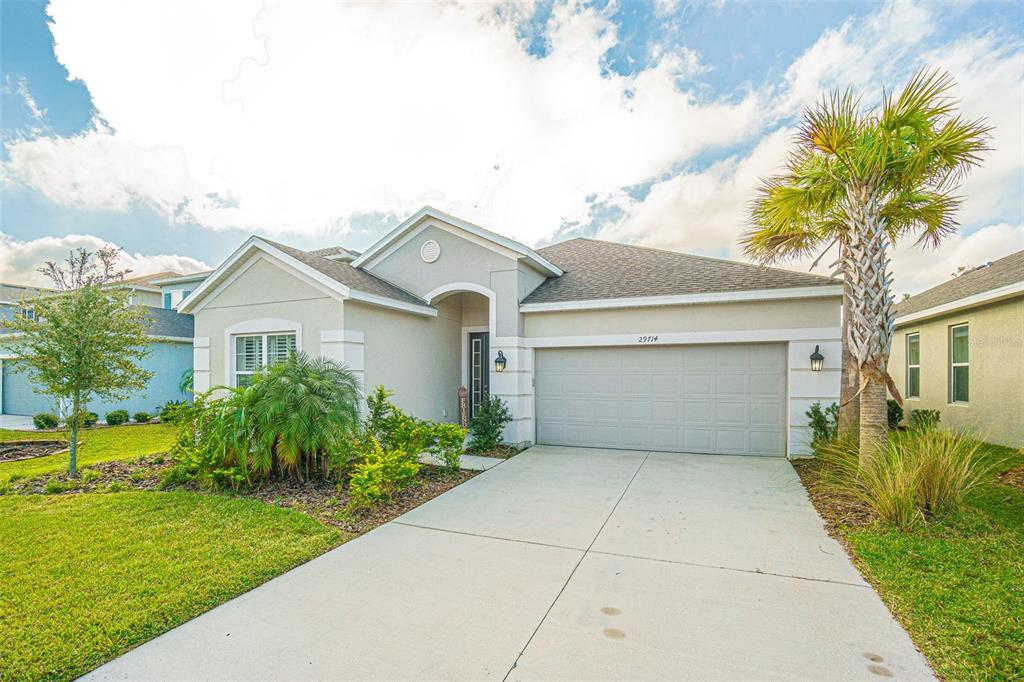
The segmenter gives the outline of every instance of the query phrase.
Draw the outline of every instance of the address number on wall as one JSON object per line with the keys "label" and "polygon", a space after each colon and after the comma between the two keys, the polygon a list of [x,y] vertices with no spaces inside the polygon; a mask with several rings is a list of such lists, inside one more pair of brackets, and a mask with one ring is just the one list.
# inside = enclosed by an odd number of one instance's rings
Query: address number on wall
{"label": "address number on wall", "polygon": [[642,344],[645,343],[654,343],[658,341],[658,335],[643,335],[638,337],[637,342]]}

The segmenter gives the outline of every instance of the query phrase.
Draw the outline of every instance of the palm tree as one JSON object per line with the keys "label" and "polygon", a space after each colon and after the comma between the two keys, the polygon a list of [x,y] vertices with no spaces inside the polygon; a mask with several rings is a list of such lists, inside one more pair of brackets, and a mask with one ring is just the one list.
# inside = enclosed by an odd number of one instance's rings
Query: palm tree
{"label": "palm tree", "polygon": [[[982,121],[966,121],[956,114],[957,102],[948,96],[955,82],[946,71],[918,71],[897,97],[885,92],[879,109],[863,109],[851,90],[831,94],[805,113],[784,173],[764,181],[750,213],[751,226],[741,240],[747,254],[765,264],[839,248],[838,269],[844,279],[844,334],[844,400],[848,410],[845,421],[848,425],[851,394],[859,397],[859,434],[861,458],[872,455],[886,439],[886,389],[901,401],[887,369],[894,326],[888,248],[899,238],[915,234],[919,245],[936,246],[957,228],[955,214],[960,202],[954,194],[968,171],[979,163],[991,129]],[[853,369],[860,379],[849,380]]]}

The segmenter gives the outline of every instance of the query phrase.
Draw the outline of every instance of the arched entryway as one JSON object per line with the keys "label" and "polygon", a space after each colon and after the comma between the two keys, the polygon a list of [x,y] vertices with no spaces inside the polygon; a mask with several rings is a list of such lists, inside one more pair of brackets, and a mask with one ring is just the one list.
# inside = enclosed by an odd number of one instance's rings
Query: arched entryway
{"label": "arched entryway", "polygon": [[448,285],[432,291],[426,298],[438,311],[439,321],[452,327],[453,332],[457,333],[460,343],[451,352],[458,353],[457,374],[451,377],[456,391],[460,385],[467,388],[468,418],[489,394],[491,386],[491,343],[494,333],[494,292],[477,284],[461,282]]}

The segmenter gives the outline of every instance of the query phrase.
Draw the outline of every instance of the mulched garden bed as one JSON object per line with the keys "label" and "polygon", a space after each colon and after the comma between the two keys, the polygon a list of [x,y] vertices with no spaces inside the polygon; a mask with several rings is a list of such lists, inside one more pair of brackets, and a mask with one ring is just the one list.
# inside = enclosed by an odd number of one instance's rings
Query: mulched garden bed
{"label": "mulched garden bed", "polygon": [[813,458],[798,458],[791,461],[807,492],[814,507],[825,522],[827,533],[845,545],[840,529],[868,524],[875,520],[874,514],[867,505],[855,499],[837,493],[833,490],[826,489],[820,482],[822,462]]}
{"label": "mulched garden bed", "polygon": [[503,459],[507,459],[521,452],[525,449],[514,445],[500,445],[493,450],[487,451],[468,451],[464,454],[476,456],[496,458]]}
{"label": "mulched garden bed", "polygon": [[1005,484],[1016,488],[1024,493],[1024,467],[1012,469],[1003,473],[999,476],[1000,481]]}
{"label": "mulched garden bed", "polygon": [[[416,483],[398,493],[390,503],[352,513],[345,510],[350,498],[345,490],[339,491],[337,481],[317,480],[302,482],[291,479],[279,479],[264,482],[252,489],[221,493],[256,499],[268,504],[300,511],[324,523],[355,534],[361,534],[395,518],[477,475],[478,471],[461,471],[453,475],[441,467],[423,466],[418,474]],[[10,492],[14,494],[46,494],[48,484],[52,494],[55,484],[59,484],[61,494],[114,492],[122,490],[160,490],[162,477],[171,464],[164,455],[152,455],[130,460],[97,463],[81,469],[79,478],[73,480],[66,472],[42,475],[29,479],[18,479],[10,482]],[[200,490],[192,483],[174,487],[180,490]]]}
{"label": "mulched garden bed", "polygon": [[68,448],[66,441],[53,440],[55,441],[8,441],[0,444],[0,462],[12,462],[50,455]]}

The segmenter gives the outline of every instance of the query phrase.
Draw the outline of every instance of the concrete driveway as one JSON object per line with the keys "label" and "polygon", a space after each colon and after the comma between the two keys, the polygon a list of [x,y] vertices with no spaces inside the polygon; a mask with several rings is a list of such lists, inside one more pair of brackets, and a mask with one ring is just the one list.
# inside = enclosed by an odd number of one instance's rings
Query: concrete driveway
{"label": "concrete driveway", "polygon": [[142,646],[92,673],[89,679],[579,679],[822,680],[933,679],[927,663],[823,527],[788,462],[775,459],[543,447],[531,449],[388,524],[314,560]]}

